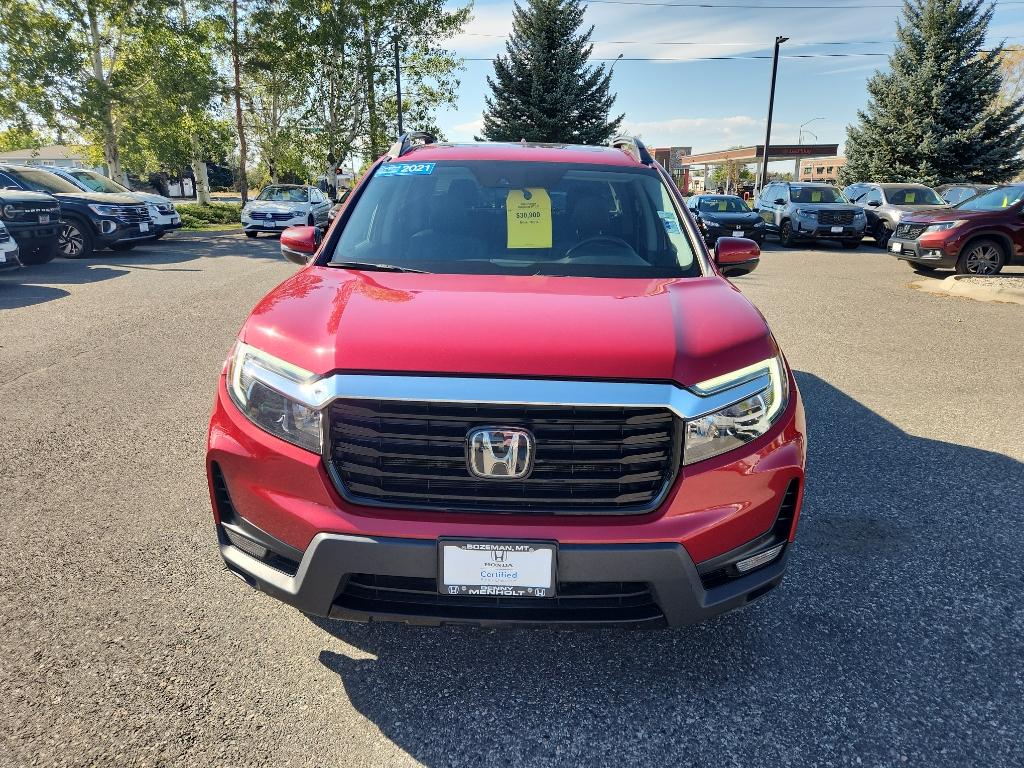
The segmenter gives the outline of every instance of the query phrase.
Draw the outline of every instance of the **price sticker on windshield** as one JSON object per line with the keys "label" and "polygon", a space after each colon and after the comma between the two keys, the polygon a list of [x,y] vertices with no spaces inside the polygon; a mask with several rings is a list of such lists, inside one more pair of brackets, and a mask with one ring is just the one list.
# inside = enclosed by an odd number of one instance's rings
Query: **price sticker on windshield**
{"label": "price sticker on windshield", "polygon": [[552,248],[552,225],[551,202],[548,194],[544,188],[510,189],[506,201],[507,227],[507,248],[512,249],[541,248],[548,249]]}

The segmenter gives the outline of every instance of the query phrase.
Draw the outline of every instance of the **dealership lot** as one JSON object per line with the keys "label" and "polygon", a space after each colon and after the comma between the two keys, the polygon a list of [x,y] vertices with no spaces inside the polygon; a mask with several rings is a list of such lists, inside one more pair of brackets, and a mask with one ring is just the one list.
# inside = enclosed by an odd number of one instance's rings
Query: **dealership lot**
{"label": "dealership lot", "polygon": [[0,277],[0,386],[5,407],[0,426],[0,497],[3,501],[0,650],[6,666],[0,698],[0,765],[485,765],[675,764],[680,765],[1021,765],[1024,716],[1021,489],[1024,484],[1024,413],[1020,407],[1024,332],[1023,307],[930,295],[906,286],[921,277],[875,247],[783,250],[770,243],[758,271],[735,281],[765,314],[797,374],[809,416],[809,484],[798,540],[783,588],[747,610],[693,628],[669,632],[430,629],[314,621],[253,591],[224,572],[215,545],[203,467],[204,435],[217,373],[242,321],[261,294],[296,269],[278,256],[277,241],[227,234],[181,236],[122,255],[75,262],[61,260]]}

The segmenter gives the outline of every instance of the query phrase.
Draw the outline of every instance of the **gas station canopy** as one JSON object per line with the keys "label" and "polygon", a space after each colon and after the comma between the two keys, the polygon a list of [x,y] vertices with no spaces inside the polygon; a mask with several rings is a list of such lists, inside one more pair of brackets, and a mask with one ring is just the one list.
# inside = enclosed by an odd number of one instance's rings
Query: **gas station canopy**
{"label": "gas station canopy", "polygon": [[[731,160],[742,162],[761,162],[765,156],[764,145],[754,145],[713,152],[702,153],[684,156],[681,161],[689,166],[718,164]],[[806,157],[810,158],[835,156],[838,151],[838,144],[771,144],[768,162]]]}

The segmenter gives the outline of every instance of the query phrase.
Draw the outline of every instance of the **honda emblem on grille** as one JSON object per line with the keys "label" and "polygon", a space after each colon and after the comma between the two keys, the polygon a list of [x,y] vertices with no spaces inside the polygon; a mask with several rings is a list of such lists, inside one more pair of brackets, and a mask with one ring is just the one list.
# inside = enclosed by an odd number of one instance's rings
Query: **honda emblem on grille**
{"label": "honda emblem on grille", "polygon": [[467,436],[467,463],[470,473],[475,477],[501,480],[520,479],[526,477],[532,469],[535,449],[533,436],[526,429],[509,427],[482,427],[471,430]]}

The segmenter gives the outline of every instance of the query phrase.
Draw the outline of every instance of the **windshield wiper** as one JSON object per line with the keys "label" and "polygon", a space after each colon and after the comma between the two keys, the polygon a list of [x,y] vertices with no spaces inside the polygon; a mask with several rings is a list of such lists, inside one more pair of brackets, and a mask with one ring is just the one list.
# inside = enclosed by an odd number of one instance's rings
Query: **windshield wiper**
{"label": "windshield wiper", "polygon": [[352,261],[332,261],[327,263],[327,266],[368,271],[396,272],[401,273],[416,273],[429,274],[428,271],[419,269],[395,265]]}

